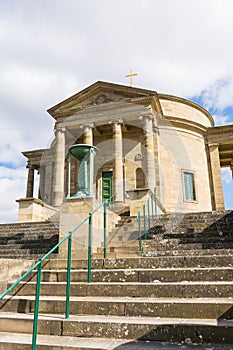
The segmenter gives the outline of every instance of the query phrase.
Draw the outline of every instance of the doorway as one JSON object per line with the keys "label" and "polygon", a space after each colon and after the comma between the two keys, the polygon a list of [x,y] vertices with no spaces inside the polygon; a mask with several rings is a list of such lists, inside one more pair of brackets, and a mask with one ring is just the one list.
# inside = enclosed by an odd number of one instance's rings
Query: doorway
{"label": "doorway", "polygon": [[109,200],[107,201],[111,201],[112,197],[112,186],[113,172],[111,171],[105,171],[107,172],[102,172],[102,201]]}

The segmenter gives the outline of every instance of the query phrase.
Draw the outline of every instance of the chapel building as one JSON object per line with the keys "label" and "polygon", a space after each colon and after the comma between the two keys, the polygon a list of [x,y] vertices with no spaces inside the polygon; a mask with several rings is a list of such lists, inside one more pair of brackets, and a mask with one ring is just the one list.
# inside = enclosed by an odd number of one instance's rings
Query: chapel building
{"label": "chapel building", "polygon": [[[117,203],[118,212],[128,210],[131,215],[135,215],[146,195],[152,191],[157,196],[158,210],[169,213],[178,212],[196,212],[224,210],[224,200],[221,176],[221,167],[233,167],[233,125],[215,127],[213,119],[209,112],[198,104],[184,98],[163,94],[150,90],[98,81],[71,97],[51,108],[47,111],[55,120],[54,132],[55,136],[50,148],[22,152],[27,159],[28,175],[26,197],[19,199],[19,222],[34,221],[44,221],[60,211],[63,204],[72,203],[80,199],[75,195],[79,192],[80,161],[72,156],[68,159],[69,149],[74,145],[91,145],[96,147],[93,172],[92,196],[98,204],[106,200]],[[39,172],[39,193],[35,193],[34,184],[35,171]]]}

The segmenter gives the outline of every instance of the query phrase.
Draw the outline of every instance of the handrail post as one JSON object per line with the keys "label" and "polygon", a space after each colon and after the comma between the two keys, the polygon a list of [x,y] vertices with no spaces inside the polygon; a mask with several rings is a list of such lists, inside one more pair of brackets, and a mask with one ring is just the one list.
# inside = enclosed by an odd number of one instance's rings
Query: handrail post
{"label": "handrail post", "polygon": [[37,271],[37,275],[36,292],[35,300],[34,313],[33,329],[32,342],[32,350],[36,350],[37,335],[38,323],[39,306],[40,298],[40,288],[41,280],[42,262],[40,258]]}
{"label": "handrail post", "polygon": [[104,259],[108,258],[107,257],[107,250],[106,246],[107,246],[106,242],[107,230],[107,217],[106,213],[107,215],[106,211],[107,207],[107,203],[105,200],[104,205]]}
{"label": "handrail post", "polygon": [[70,195],[70,191],[71,193],[70,189],[71,173],[71,160],[70,153],[68,150],[68,192],[67,196],[69,199]]}
{"label": "handrail post", "polygon": [[88,283],[91,283],[91,275],[92,259],[92,213],[90,213],[89,216],[88,234]]}
{"label": "handrail post", "polygon": [[152,220],[154,221],[155,220],[154,209],[154,196],[152,191],[151,196],[151,202],[152,216]]}
{"label": "handrail post", "polygon": [[143,206],[143,214],[144,228],[144,240],[146,240],[146,216],[145,207],[145,203]]}
{"label": "handrail post", "polygon": [[150,231],[150,209],[149,204],[150,206],[149,196],[147,200],[147,204],[148,218],[148,228]]}
{"label": "handrail post", "polygon": [[66,302],[65,317],[66,319],[69,318],[70,314],[70,291],[71,273],[71,264],[72,246],[72,237],[71,232],[69,232],[68,243],[67,261],[67,276],[66,293]]}
{"label": "handrail post", "polygon": [[141,220],[140,216],[140,212],[138,212],[138,218],[137,216],[138,224],[138,232],[139,246],[139,250],[141,253],[142,249],[142,245],[141,232],[141,225],[140,220]]}

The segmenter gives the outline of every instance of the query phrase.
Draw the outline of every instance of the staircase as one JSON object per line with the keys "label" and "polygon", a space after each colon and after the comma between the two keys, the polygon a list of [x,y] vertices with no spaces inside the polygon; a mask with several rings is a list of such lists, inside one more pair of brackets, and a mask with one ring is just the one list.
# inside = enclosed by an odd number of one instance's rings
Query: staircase
{"label": "staircase", "polygon": [[[222,253],[218,250],[233,249],[233,211],[223,211],[221,212],[208,212],[183,214],[164,215],[158,216],[152,229],[148,233],[148,237],[152,240],[147,240],[143,248],[144,252],[148,251],[150,256],[158,251],[171,254],[203,254]],[[215,249],[218,252],[214,252]]]}
{"label": "staircase", "polygon": [[[65,319],[66,267],[66,260],[57,258],[47,262],[42,272],[41,295],[37,350],[58,350],[62,349],[97,350],[113,349],[117,350],[172,349],[179,347],[186,349],[232,349],[233,339],[233,261],[231,245],[232,232],[231,228],[232,212],[222,212],[220,213],[203,213],[181,216],[177,215],[158,217],[156,224],[149,232],[150,239],[144,241],[143,254],[139,254],[137,240],[135,246],[136,219],[127,218],[119,224],[109,237],[109,254],[115,255],[104,260],[97,257],[93,259],[92,283],[87,284],[87,261],[72,259],[70,319]],[[35,283],[36,277],[33,273],[27,283],[22,282],[13,293],[1,302],[0,323],[0,350],[30,350],[34,305]],[[207,343],[216,344],[209,347]],[[210,246],[202,246],[208,242]],[[178,221],[180,228],[176,226]]]}
{"label": "staircase", "polygon": [[[107,243],[107,248],[108,258],[116,258],[133,257],[137,257],[141,256],[139,251],[138,234],[138,227],[137,218],[132,216],[122,216],[121,219],[115,226],[108,234]],[[94,258],[103,258],[103,247],[97,248],[97,253],[93,254]]]}
{"label": "staircase", "polygon": [[4,258],[13,259],[17,258],[32,259],[38,259],[50,250],[54,246],[58,243],[59,235],[59,231],[58,226],[51,222],[36,222],[34,223],[27,223],[5,224],[0,224],[0,258]]}

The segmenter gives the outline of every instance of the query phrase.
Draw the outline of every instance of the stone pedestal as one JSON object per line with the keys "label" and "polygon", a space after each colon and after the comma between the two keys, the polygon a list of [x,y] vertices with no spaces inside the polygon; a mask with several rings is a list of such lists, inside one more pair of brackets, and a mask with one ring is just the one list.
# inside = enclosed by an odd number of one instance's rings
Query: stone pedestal
{"label": "stone pedestal", "polygon": [[127,193],[129,197],[130,203],[130,216],[137,216],[138,214],[138,213],[142,207],[142,206],[145,202],[147,197],[150,192],[149,189],[145,188],[141,188],[143,189],[137,189],[127,190]]}
{"label": "stone pedestal", "polygon": [[59,211],[55,208],[44,203],[42,200],[34,198],[23,198],[15,201],[19,203],[18,216],[18,222],[32,222],[45,221],[47,220],[55,214],[57,214]]}
{"label": "stone pedestal", "polygon": [[[93,198],[71,198],[67,199],[66,203],[63,203],[60,209],[60,219],[59,240],[63,239],[67,234],[71,231],[83,220],[101,204]],[[85,251],[88,245],[88,219],[82,226],[73,233],[72,238],[72,246],[73,258],[83,258],[83,251]],[[97,251],[97,247],[100,247],[103,240],[103,235],[104,233],[103,226],[104,212],[102,206],[92,217],[92,242],[93,252]],[[120,218],[119,216],[108,210],[107,211],[107,231],[110,231]],[[67,257],[67,242],[60,246],[59,252],[63,257]]]}

